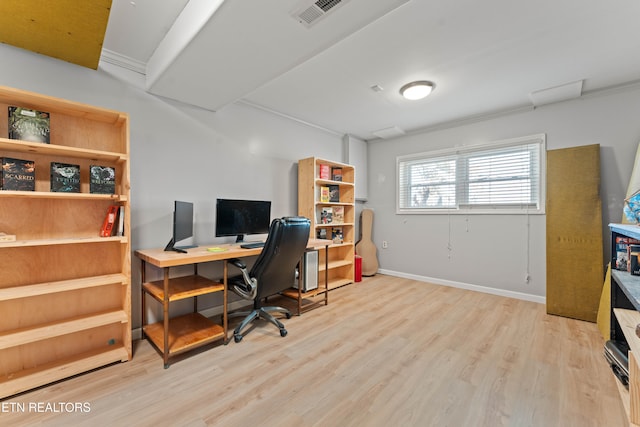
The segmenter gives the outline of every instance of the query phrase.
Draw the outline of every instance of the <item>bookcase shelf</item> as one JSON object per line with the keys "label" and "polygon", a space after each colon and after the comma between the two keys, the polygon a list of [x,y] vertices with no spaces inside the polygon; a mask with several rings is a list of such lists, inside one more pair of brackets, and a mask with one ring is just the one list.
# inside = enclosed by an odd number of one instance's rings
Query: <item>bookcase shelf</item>
{"label": "bookcase shelf", "polygon": [[103,194],[81,193],[52,192],[42,191],[18,191],[4,190],[0,192],[0,198],[7,198],[54,199],[81,200],[106,200],[114,202],[123,202],[127,201],[127,197],[119,194]]}
{"label": "bookcase shelf", "polygon": [[53,144],[48,144],[9,139],[5,138],[0,138],[0,150],[18,153],[38,154],[65,157],[122,163],[128,161],[128,156],[123,153],[84,149]]}
{"label": "bookcase shelf", "polygon": [[48,383],[56,381],[60,378],[60,373],[64,372],[66,377],[70,377],[74,375],[80,374],[97,366],[103,366],[118,361],[126,362],[129,358],[129,354],[127,348],[121,343],[118,345],[112,345],[80,353],[70,356],[58,359],[33,368],[24,369],[14,374],[0,376],[0,388],[11,390],[28,390],[40,386],[43,382]]}
{"label": "bookcase shelf", "polygon": [[[0,122],[0,156],[35,162],[35,191],[0,190],[0,232],[17,236],[16,242],[0,242],[0,310],[3,317],[0,330],[0,399],[115,362],[131,360],[131,288],[129,133],[129,119],[127,114],[102,108],[0,86]],[[11,105],[50,113],[50,144],[9,139],[8,109]],[[78,164],[80,168],[80,193],[51,192],[51,166],[53,162]],[[90,191],[90,165],[113,167],[116,172],[115,194],[95,194]],[[100,237],[100,229],[110,205],[120,205],[124,214],[124,236]]]}
{"label": "bookcase shelf", "polygon": [[64,245],[80,244],[101,243],[118,242],[124,244],[128,243],[128,238],[124,236],[112,236],[110,237],[98,237],[78,238],[56,239],[28,240],[18,240],[11,242],[0,242],[0,249],[8,248],[41,246]]}
{"label": "bookcase shelf", "polygon": [[116,284],[126,285],[128,282],[128,278],[122,274],[107,275],[91,277],[86,277],[68,280],[53,282],[11,287],[0,289],[0,301],[5,301],[13,299],[17,299],[50,294],[94,287],[111,285]]}
{"label": "bookcase shelf", "polygon": [[[312,157],[298,161],[298,214],[311,220],[311,238],[317,238],[321,230],[326,231],[326,239],[331,239],[334,228],[341,228],[343,239],[342,243],[335,243],[324,249],[319,249],[319,283],[324,283],[326,277],[329,290],[354,282],[355,232],[355,168],[350,165],[329,160]],[[340,206],[344,211],[344,216],[342,222],[321,223],[320,218],[320,211],[325,208],[335,209]],[[321,200],[321,187],[337,186],[340,198],[335,202]],[[327,179],[321,176],[320,170],[322,166],[332,171],[336,168],[340,169],[342,180]],[[324,267],[327,260],[328,268]]]}
{"label": "bookcase shelf", "polygon": [[38,327],[25,328],[4,333],[0,333],[0,350],[21,345],[26,344],[85,330],[96,328],[100,326],[116,323],[124,323],[128,322],[128,316],[123,310],[101,313],[88,316],[81,316],[58,322],[52,322],[43,324]]}

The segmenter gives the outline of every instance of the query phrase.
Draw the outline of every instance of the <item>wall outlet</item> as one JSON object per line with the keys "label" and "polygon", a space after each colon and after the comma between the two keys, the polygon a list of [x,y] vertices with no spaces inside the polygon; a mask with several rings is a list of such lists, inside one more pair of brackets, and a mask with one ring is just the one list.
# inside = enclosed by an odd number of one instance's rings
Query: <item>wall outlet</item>
{"label": "wall outlet", "polygon": [[382,242],[382,248],[386,249],[387,247],[388,249],[388,243],[386,240]]}

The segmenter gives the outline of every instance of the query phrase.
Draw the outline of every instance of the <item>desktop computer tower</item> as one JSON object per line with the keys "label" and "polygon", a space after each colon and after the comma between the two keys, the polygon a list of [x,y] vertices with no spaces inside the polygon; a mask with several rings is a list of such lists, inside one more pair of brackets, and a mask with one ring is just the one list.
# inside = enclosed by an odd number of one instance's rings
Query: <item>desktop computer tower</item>
{"label": "desktop computer tower", "polygon": [[318,285],[318,251],[308,251],[304,253],[303,262],[303,273],[304,277],[300,278],[299,273],[297,276],[296,285],[293,287],[297,288],[302,281],[302,291],[307,292],[311,290],[317,289]]}

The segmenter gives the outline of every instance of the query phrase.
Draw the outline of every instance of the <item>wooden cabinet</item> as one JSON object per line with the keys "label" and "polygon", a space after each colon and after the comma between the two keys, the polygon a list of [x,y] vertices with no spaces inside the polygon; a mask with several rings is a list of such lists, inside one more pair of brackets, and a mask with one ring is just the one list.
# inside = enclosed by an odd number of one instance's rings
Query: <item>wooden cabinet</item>
{"label": "wooden cabinet", "polygon": [[610,339],[614,341],[622,341],[627,343],[629,350],[629,374],[628,389],[623,386],[620,381],[617,381],[619,391],[631,425],[640,425],[640,373],[638,362],[640,355],[640,339],[636,333],[636,326],[640,324],[640,276],[634,276],[627,272],[614,269],[616,258],[616,237],[629,237],[640,240],[640,229],[637,225],[617,224],[610,224],[611,232],[612,261],[611,288],[611,314]]}
{"label": "wooden cabinet", "polygon": [[[130,278],[129,122],[127,114],[4,87],[0,87],[0,137],[0,156],[35,161],[35,191],[0,191],[0,232],[17,236],[15,241],[0,243],[0,397],[8,396],[118,361],[126,361],[131,359]],[[8,139],[8,106],[18,106],[50,113],[50,144]],[[80,166],[80,193],[50,192],[50,162],[72,163]],[[116,177],[115,194],[91,194],[89,188],[89,165],[115,167]],[[110,205],[123,206],[124,218],[124,232],[122,236],[100,238],[100,230]]]}
{"label": "wooden cabinet", "polygon": [[[354,282],[355,204],[355,168],[347,164],[312,157],[298,161],[298,215],[309,218],[311,222],[311,238],[323,238],[332,239],[334,233],[339,232],[343,238],[340,243],[338,238],[328,248],[319,250],[319,284],[327,282],[329,290]],[[340,172],[341,180],[334,180],[336,172]],[[329,202],[322,196],[329,190]],[[331,190],[334,190],[334,198],[331,200]],[[331,212],[331,222],[326,218]]]}

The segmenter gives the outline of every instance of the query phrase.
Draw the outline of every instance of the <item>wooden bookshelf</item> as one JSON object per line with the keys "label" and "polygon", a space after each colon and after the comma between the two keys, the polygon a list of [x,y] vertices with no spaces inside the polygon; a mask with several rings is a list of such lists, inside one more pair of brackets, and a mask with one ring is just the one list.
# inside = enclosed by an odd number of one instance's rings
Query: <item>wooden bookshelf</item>
{"label": "wooden bookshelf", "polygon": [[[336,228],[342,229],[342,242],[335,242],[326,249],[319,249],[319,283],[324,283],[326,276],[329,290],[349,284],[354,282],[355,230],[355,168],[348,164],[312,157],[298,161],[298,215],[311,219],[311,238],[321,238],[320,234],[323,229],[327,239],[332,239],[332,231]],[[337,206],[344,211],[343,220],[340,222],[322,223],[322,212],[323,208],[335,209]],[[322,187],[336,186],[339,191],[339,197],[337,201],[325,201],[321,199]],[[342,181],[333,180],[331,174],[332,168],[340,168]],[[329,177],[321,176],[321,167],[327,167],[330,173]],[[328,268],[324,267],[327,260]]]}
{"label": "wooden bookshelf", "polygon": [[[0,123],[0,156],[35,161],[35,191],[14,191],[0,190],[0,232],[16,235],[16,241],[0,243],[0,308],[3,318],[0,328],[0,398],[12,395],[112,363],[131,359],[131,293],[130,238],[129,118],[127,114],[75,102],[5,87],[0,87]],[[19,106],[50,113],[50,144],[8,139],[8,106]],[[50,191],[50,162],[80,164],[80,193],[58,193]],[[89,165],[111,166],[116,170],[116,194],[92,194],[89,190]],[[124,236],[100,238],[100,229],[108,207],[115,204],[124,207]]]}

